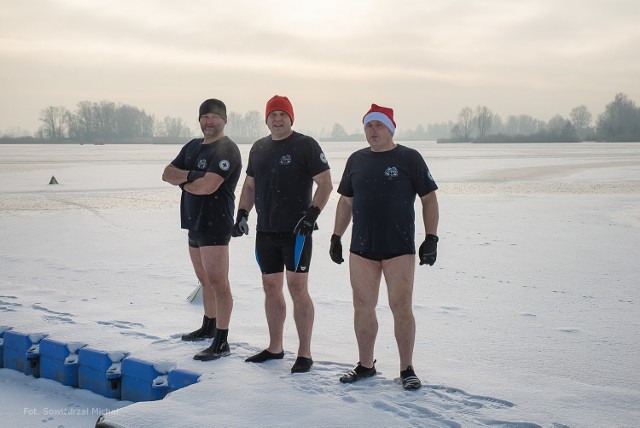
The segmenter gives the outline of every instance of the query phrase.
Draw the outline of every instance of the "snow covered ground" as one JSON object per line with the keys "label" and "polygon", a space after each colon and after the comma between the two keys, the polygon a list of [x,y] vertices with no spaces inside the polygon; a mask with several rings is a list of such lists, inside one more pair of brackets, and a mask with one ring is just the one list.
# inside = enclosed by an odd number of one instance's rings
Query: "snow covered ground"
{"label": "snow covered ground", "polygon": [[[179,390],[160,401],[140,403],[120,402],[44,379],[35,379],[12,370],[0,369],[0,425],[10,427],[91,427],[101,413],[113,424],[139,426],[399,426],[632,427],[640,421],[639,323],[640,144],[599,144],[441,145],[425,142],[406,144],[422,151],[438,184],[441,213],[439,255],[435,267],[417,266],[414,299],[418,332],[413,364],[425,387],[410,393],[399,384],[399,367],[391,317],[383,291],[378,311],[380,326],[376,349],[378,376],[352,385],[339,384],[338,377],[357,363],[347,263],[335,266],[327,255],[337,197],[335,193],[319,219],[320,229],[315,234],[309,286],[317,309],[313,342],[314,366],[309,374],[290,375],[298,342],[289,304],[285,335],[286,358],[259,365],[245,363],[243,359],[267,346],[267,331],[259,272],[253,254],[253,234],[232,240],[230,277],[235,303],[230,332],[232,355],[219,361],[197,362],[191,357],[209,343],[183,343],[178,336],[200,325],[202,305],[185,301],[197,283],[187,255],[186,232],[179,229],[179,191],[159,179],[164,168],[181,146],[0,145],[0,325],[25,334],[46,333],[54,340],[86,343],[96,350],[123,351],[146,361],[168,363],[204,374],[198,384]],[[323,143],[336,186],[348,155],[366,143]],[[240,146],[245,160],[250,146]],[[425,235],[419,223],[417,241]],[[53,175],[60,184],[48,185]]]}

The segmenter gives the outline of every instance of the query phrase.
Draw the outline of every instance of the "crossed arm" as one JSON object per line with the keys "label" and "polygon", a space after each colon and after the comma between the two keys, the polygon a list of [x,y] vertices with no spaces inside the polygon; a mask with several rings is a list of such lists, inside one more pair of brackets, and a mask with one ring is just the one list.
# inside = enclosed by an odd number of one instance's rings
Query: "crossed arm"
{"label": "crossed arm", "polygon": [[206,195],[214,193],[224,181],[224,178],[216,173],[208,172],[202,177],[188,183],[188,175],[190,171],[180,169],[171,164],[166,166],[162,176],[163,181],[167,182],[175,186],[181,185],[184,190],[190,193],[198,195]]}

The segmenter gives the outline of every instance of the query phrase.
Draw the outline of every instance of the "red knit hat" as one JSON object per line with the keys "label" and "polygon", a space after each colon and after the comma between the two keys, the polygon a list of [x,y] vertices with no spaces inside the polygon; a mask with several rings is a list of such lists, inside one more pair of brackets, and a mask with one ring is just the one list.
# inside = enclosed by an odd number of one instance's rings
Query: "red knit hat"
{"label": "red knit hat", "polygon": [[365,126],[370,122],[374,120],[377,120],[383,123],[390,131],[393,136],[396,126],[393,115],[393,109],[372,104],[370,109],[363,118],[363,122]]}
{"label": "red knit hat", "polygon": [[283,111],[288,114],[291,120],[292,125],[294,121],[294,113],[292,105],[289,99],[285,96],[276,95],[267,102],[266,107],[265,122],[270,113],[274,111]]}

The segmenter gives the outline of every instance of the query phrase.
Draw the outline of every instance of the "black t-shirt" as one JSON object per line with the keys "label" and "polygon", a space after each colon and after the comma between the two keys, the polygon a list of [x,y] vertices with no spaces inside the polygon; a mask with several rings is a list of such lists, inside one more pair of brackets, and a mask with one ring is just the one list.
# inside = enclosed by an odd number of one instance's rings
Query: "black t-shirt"
{"label": "black t-shirt", "polygon": [[422,197],[438,188],[430,173],[424,160],[418,151],[398,144],[393,150],[382,152],[374,152],[368,147],[355,152],[348,159],[338,190],[341,195],[353,198],[353,224],[350,250],[390,254],[415,254],[415,211],[414,206],[416,194]]}
{"label": "black t-shirt", "polygon": [[311,203],[312,197],[313,181],[312,177],[329,169],[329,165],[317,141],[310,137],[293,131],[293,134],[285,139],[274,141],[270,135],[255,142],[250,151],[246,174],[255,179],[255,205],[257,216],[257,230],[263,232],[283,232],[292,231]]}
{"label": "black t-shirt", "polygon": [[235,197],[234,192],[241,173],[241,157],[238,146],[226,136],[212,143],[203,144],[204,138],[193,139],[183,147],[178,155],[171,163],[178,168],[186,170],[198,170],[216,173],[225,179],[214,194],[204,195],[195,195],[186,191],[182,191],[181,204],[181,228],[195,231],[205,231],[220,235],[229,234],[234,222]]}

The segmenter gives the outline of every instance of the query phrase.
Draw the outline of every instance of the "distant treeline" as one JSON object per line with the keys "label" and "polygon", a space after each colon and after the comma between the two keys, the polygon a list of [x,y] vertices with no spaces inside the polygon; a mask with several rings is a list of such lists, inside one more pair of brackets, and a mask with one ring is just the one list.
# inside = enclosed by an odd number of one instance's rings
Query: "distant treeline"
{"label": "distant treeline", "polygon": [[440,143],[455,143],[464,142],[487,143],[568,142],[591,141],[625,142],[640,141],[640,108],[624,94],[618,92],[612,102],[606,105],[604,112],[598,116],[594,127],[592,115],[584,104],[573,108],[568,119],[557,114],[547,122],[541,121],[527,115],[510,116],[504,121],[485,106],[478,106],[475,110],[468,107],[463,108],[458,115],[457,121],[451,125],[451,135],[436,139]]}
{"label": "distant treeline", "polygon": [[[60,143],[83,144],[122,144],[131,143],[135,144],[154,143],[183,143],[188,139],[201,134],[200,130],[192,130],[182,118],[165,117],[161,121],[134,106],[107,101],[96,102],[81,101],[74,112],[63,106],[50,106],[41,110],[39,120],[41,125],[34,136],[22,135],[11,135],[7,132],[0,136],[0,143]],[[256,110],[243,115],[233,112],[228,113],[228,124],[224,131],[240,142],[253,142],[265,133],[264,123]]]}
{"label": "distant treeline", "polygon": [[[596,141],[640,141],[640,108],[623,93],[618,93],[594,122],[592,115],[584,104],[573,108],[568,119],[558,114],[545,122],[526,115],[510,115],[504,120],[485,106],[464,107],[458,115],[457,120],[424,126],[419,125],[414,129],[398,129],[393,139],[400,141],[424,141],[435,140],[441,143],[475,142],[480,143],[561,142]],[[62,106],[52,106],[42,109],[39,118],[41,125],[35,136],[29,136],[19,130],[7,130],[0,134],[0,143],[70,143],[77,144],[136,143],[182,143],[187,139],[201,134],[199,130],[191,130],[181,118],[166,117],[160,120],[133,106],[119,104],[109,101],[95,102],[81,101],[74,112]],[[263,116],[258,111],[251,111],[244,114],[229,112],[225,133],[239,143],[250,143],[267,134]],[[329,133],[323,129],[317,136],[320,141],[363,141],[366,137],[360,132],[349,134],[341,124],[335,123]]]}
{"label": "distant treeline", "polygon": [[[394,140],[426,141],[435,140],[440,143],[459,143],[463,142],[486,143],[568,142],[589,141],[640,141],[640,109],[625,94],[619,93],[598,117],[593,127],[593,118],[586,106],[582,105],[573,108],[568,119],[558,115],[554,116],[547,123],[527,115],[510,115],[504,120],[485,106],[479,106],[474,109],[467,106],[462,109],[458,115],[457,120],[424,126],[419,125],[414,129],[398,129]],[[335,124],[331,132],[326,137],[320,136],[325,141],[362,141],[365,135],[361,133],[348,134],[340,124]]]}

